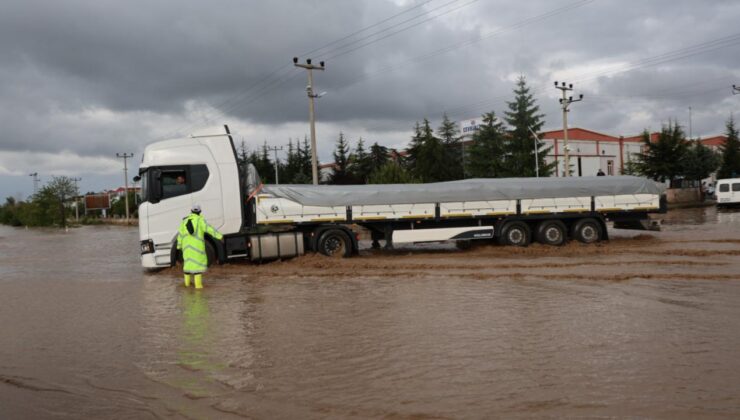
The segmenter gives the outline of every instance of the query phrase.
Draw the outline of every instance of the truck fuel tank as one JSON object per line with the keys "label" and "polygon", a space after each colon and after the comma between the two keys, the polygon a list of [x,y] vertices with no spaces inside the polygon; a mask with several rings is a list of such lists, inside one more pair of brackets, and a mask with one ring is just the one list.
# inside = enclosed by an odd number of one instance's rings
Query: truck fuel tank
{"label": "truck fuel tank", "polygon": [[250,256],[251,261],[261,262],[262,261],[294,257],[305,254],[303,234],[299,232],[284,232],[282,233],[275,233],[261,234],[250,236],[249,240]]}

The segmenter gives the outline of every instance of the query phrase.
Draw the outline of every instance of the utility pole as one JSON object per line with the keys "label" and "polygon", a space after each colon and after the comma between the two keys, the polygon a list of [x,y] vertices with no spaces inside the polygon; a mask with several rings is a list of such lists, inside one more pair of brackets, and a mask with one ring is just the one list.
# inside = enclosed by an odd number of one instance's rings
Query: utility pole
{"label": "utility pole", "polygon": [[570,166],[568,142],[568,129],[567,114],[570,110],[568,108],[570,104],[583,100],[583,96],[581,93],[578,99],[573,99],[573,96],[567,96],[567,92],[573,90],[573,85],[562,82],[560,86],[556,80],[554,84],[556,88],[562,91],[562,97],[559,101],[562,107],[563,117],[564,149],[564,155],[565,171],[564,176],[566,177],[570,176]]}
{"label": "utility pole", "polygon": [[732,90],[733,95],[740,94],[740,88],[733,84],[732,86],[733,92]]}
{"label": "utility pole", "polygon": [[689,113],[689,140],[691,140],[693,139],[692,130],[692,107],[690,106],[688,107]]}
{"label": "utility pole", "polygon": [[78,177],[74,177],[70,179],[74,182],[75,188],[75,211],[76,221],[79,222],[78,197],[79,195],[78,185],[77,182],[82,180]]}
{"label": "utility pole", "polygon": [[279,163],[278,159],[277,152],[283,150],[283,146],[277,147],[278,146],[274,146],[272,147],[267,147],[267,150],[273,151],[274,153],[275,167],[275,183],[279,185],[279,180],[278,173]]}
{"label": "utility pole", "polygon": [[30,173],[29,176],[33,177],[33,186],[34,196],[38,191],[38,184],[40,181],[40,179],[38,177],[38,173],[36,172],[32,173]]}
{"label": "utility pole", "polygon": [[312,65],[312,59],[306,59],[306,64],[299,64],[296,56],[293,59],[294,66],[306,69],[308,72],[308,85],[306,89],[309,100],[309,114],[311,138],[311,146],[312,176],[314,185],[318,185],[318,172],[317,153],[315,125],[314,99],[323,96],[320,94],[315,94],[313,88],[313,79],[312,72],[314,69],[324,71],[324,61],[321,61],[319,66]]}
{"label": "utility pole", "polygon": [[116,153],[117,158],[122,158],[124,162],[124,169],[125,191],[125,195],[126,223],[129,224],[129,210],[128,189],[127,163],[127,159],[133,157],[134,155],[133,153],[127,154],[129,153]]}
{"label": "utility pole", "polygon": [[538,157],[539,147],[540,142],[538,137],[534,130],[529,125],[528,128],[532,134],[533,135],[534,143],[535,168],[536,170],[536,177],[539,177],[539,161]]}

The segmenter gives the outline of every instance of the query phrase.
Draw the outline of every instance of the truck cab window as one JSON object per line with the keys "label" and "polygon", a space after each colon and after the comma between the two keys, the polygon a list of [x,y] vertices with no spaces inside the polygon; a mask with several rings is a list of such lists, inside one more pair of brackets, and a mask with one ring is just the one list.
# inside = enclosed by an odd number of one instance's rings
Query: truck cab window
{"label": "truck cab window", "polygon": [[209,176],[209,172],[206,165],[192,165],[190,168],[190,180],[191,188],[193,192],[201,190],[204,186]]}
{"label": "truck cab window", "polygon": [[187,174],[185,170],[169,170],[162,172],[161,180],[162,194],[161,198],[165,199],[189,193],[189,186],[187,178]]}

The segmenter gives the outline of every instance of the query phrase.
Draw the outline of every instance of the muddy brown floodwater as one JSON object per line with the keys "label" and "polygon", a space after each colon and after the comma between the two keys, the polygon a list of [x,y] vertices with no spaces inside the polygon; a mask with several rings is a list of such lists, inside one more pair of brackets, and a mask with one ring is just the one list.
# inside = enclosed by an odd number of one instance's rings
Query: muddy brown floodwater
{"label": "muddy brown floodwater", "polygon": [[573,244],[558,248],[534,245],[524,250],[488,245],[460,251],[449,245],[414,246],[389,252],[362,251],[360,257],[340,260],[314,256],[256,266],[245,263],[216,267],[205,278],[206,288],[199,292],[181,288],[179,271],[172,269],[149,273],[139,267],[137,230],[123,227],[85,227],[64,231],[0,228],[0,418],[340,418],[647,417],[651,418],[740,417],[740,213],[705,208],[673,211],[666,215],[663,232],[649,234],[611,230],[612,241],[589,246]]}

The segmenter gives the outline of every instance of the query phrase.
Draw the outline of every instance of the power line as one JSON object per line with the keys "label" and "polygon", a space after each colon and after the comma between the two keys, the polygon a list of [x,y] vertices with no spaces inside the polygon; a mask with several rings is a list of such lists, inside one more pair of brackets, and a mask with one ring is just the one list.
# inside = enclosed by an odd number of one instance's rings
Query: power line
{"label": "power line", "polygon": [[308,56],[313,54],[328,47],[350,38],[353,36],[363,32],[374,27],[376,27],[397,17],[400,16],[434,1],[435,0],[427,0],[405,10],[399,13],[393,15],[380,21],[356,31],[336,40],[324,45],[320,47],[304,53],[300,56]]}
{"label": "power line", "polygon": [[[438,18],[468,6],[478,1],[479,0],[472,0],[466,3],[425,19],[386,35],[355,47],[345,51],[338,52],[338,53],[327,57],[323,55],[318,56],[329,60],[345,55],[372,44],[418,26],[422,24]],[[460,0],[453,0],[438,7],[422,14],[406,20],[387,28],[341,46],[336,49],[342,49],[358,43],[377,35],[414,20],[424,15],[443,8]]]}
{"label": "power line", "polygon": [[[212,116],[203,118],[202,117],[201,122],[189,125],[184,129],[179,129],[165,136],[159,137],[173,137],[181,135],[198,126],[206,125],[232,111],[241,105],[242,101],[249,100],[245,105],[249,105],[273,89],[296,77],[283,78],[288,74],[285,70],[291,67],[287,64],[278,67],[242,91],[242,92],[227,99],[221,103],[212,107],[218,110]],[[393,15],[378,22],[301,55],[306,56],[314,52],[325,49],[329,46],[336,44],[366,30],[377,26],[429,3],[434,0],[430,0]],[[408,20],[393,25],[387,28],[382,31],[370,34],[354,42],[365,40],[381,32],[389,30],[399,26],[408,21]],[[421,13],[410,20],[416,19],[455,2],[460,0],[454,0],[434,9]],[[327,54],[345,47],[350,44],[347,44],[331,49],[325,52]],[[403,31],[398,31],[395,34]]]}

